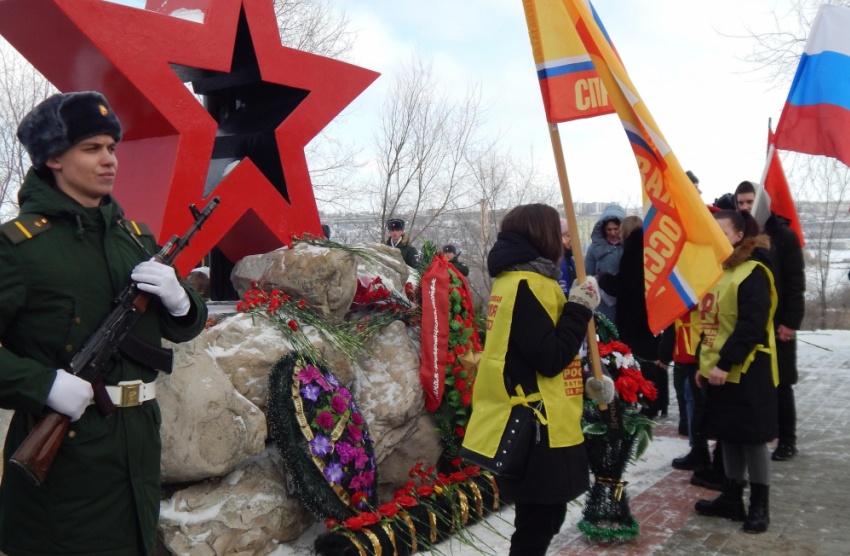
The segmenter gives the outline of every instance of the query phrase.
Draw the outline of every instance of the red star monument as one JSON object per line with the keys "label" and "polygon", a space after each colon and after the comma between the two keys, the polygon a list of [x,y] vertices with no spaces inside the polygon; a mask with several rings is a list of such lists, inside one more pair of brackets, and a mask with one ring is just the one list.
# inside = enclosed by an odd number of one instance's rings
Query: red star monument
{"label": "red star monument", "polygon": [[[203,206],[212,193],[223,201],[203,230],[179,259],[178,269],[184,274],[215,246],[234,262],[247,255],[268,252],[286,243],[292,233],[322,233],[304,151],[306,144],[378,77],[377,73],[349,64],[281,46],[271,0],[148,0],[147,11],[100,0],[0,0],[0,33],[62,92],[93,90],[104,93],[123,124],[125,134],[118,151],[120,163],[114,193],[129,218],[147,223],[161,241],[186,230],[193,221],[188,204]],[[186,83],[207,100],[203,106]],[[170,16],[178,9],[189,20]]]}

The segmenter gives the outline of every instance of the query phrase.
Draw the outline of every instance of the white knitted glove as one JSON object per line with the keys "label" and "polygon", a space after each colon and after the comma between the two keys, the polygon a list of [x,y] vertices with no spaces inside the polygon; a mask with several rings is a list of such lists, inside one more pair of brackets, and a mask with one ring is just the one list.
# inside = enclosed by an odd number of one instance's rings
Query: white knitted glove
{"label": "white knitted glove", "polygon": [[605,404],[609,404],[613,401],[615,392],[615,386],[613,380],[608,376],[603,376],[603,380],[601,381],[593,377],[589,378],[585,384],[585,391],[589,399]]}
{"label": "white knitted glove", "polygon": [[190,298],[179,282],[174,268],[154,261],[145,261],[136,266],[132,272],[131,279],[136,282],[139,289],[159,296],[163,304],[172,316],[179,317],[187,315],[191,307]]}
{"label": "white knitted glove", "polygon": [[594,277],[590,276],[583,283],[579,284],[576,279],[571,286],[569,296],[569,302],[574,302],[593,310],[599,305],[600,300],[598,284]]}
{"label": "white knitted glove", "polygon": [[71,422],[79,420],[93,399],[94,393],[90,383],[59,368],[56,372],[56,377],[46,400],[46,404],[54,410],[71,418]]}

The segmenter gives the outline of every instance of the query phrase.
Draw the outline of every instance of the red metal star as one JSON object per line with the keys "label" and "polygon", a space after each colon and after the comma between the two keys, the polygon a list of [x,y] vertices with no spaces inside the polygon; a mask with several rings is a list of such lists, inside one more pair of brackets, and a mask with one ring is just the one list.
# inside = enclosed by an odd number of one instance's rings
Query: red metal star
{"label": "red metal star", "polygon": [[275,131],[289,199],[288,203],[249,159],[243,160],[214,190],[223,203],[179,260],[179,269],[185,273],[216,245],[234,262],[246,255],[267,252],[285,243],[293,232],[308,231],[317,235],[322,231],[304,152],[305,145],[379,76],[373,71],[281,46],[271,0],[172,0],[165,9],[162,0],[148,0],[149,7],[170,12],[180,7],[207,8],[203,24],[98,0],[0,0],[0,33],[61,91],[99,90],[107,97],[126,131],[118,152],[120,164],[114,194],[130,218],[147,223],[161,241],[188,228],[192,220],[188,204],[204,205],[203,193],[218,124],[183,84],[168,63],[229,73],[240,12],[244,9],[263,81],[310,92]]}

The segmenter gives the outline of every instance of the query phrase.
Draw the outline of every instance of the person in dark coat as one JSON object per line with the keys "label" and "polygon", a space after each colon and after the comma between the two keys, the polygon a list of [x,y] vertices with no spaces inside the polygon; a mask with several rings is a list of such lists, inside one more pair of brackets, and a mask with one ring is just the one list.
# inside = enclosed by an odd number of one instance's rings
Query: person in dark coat
{"label": "person in dark coat", "polygon": [[561,276],[558,282],[565,295],[569,295],[570,288],[572,284],[577,278],[577,273],[572,250],[571,239],[568,223],[566,219],[560,219],[562,239],[563,251],[562,257],[559,263],[559,267],[561,271]]}
{"label": "person in dark coat", "polygon": [[[510,556],[543,556],[566,516],[567,503],[587,490],[589,468],[581,430],[582,385],[580,366],[574,364],[594,309],[600,300],[594,278],[572,287],[568,302],[555,280],[561,275],[557,265],[561,252],[559,217],[554,208],[538,204],[516,207],[504,217],[497,240],[488,257],[488,270],[494,281],[488,317],[488,339],[479,369],[473,403],[473,411],[464,441],[464,448],[477,452],[489,440],[500,441],[485,436],[493,420],[506,419],[510,411],[508,396],[543,396],[542,413],[549,418],[548,424],[540,424],[540,440],[534,444],[522,479],[497,478],[501,496],[516,503],[515,531],[511,540]],[[604,402],[613,399],[613,382],[605,376],[605,388],[596,379],[589,379],[585,392]],[[481,392],[494,392],[502,387],[507,391],[504,396],[482,398]],[[556,418],[565,407],[574,417],[567,420]],[[502,313],[498,311],[512,305],[512,311]],[[507,336],[507,342],[494,341],[501,336]],[[575,370],[575,379],[567,374]],[[560,441],[562,447],[550,446]]]}
{"label": "person in dark coat", "polygon": [[[767,444],[777,437],[776,388],[777,376],[772,323],[777,298],[771,269],[770,244],[768,236],[759,233],[759,226],[747,212],[721,211],[714,216],[735,248],[732,255],[723,263],[724,274],[720,281],[701,301],[700,311],[703,337],[700,347],[700,372],[696,381],[699,387],[706,388],[706,430],[708,436],[722,442],[727,482],[721,494],[712,501],[700,500],[695,507],[698,514],[744,521],[745,532],[758,533],[766,531],[770,520],[768,498],[770,479],[770,460]],[[744,514],[743,491],[748,471],[751,490],[749,513]]]}
{"label": "person in dark coat", "polygon": [[417,249],[409,244],[409,236],[405,232],[405,222],[401,219],[392,219],[387,221],[387,229],[390,235],[387,240],[386,245],[397,248],[401,251],[401,255],[405,263],[411,267],[416,267],[418,259],[418,253]]}
{"label": "person in dark coat", "polygon": [[[608,205],[594,226],[591,235],[591,244],[586,251],[585,264],[587,275],[598,276],[603,273],[614,274],[618,273],[624,247],[620,235],[620,226],[626,215],[624,210],[619,205]],[[616,323],[616,299],[611,296],[604,296],[597,310],[613,323]]]}
{"label": "person in dark coat", "polygon": [[645,294],[644,267],[644,251],[642,219],[636,216],[629,216],[624,219],[621,225],[621,234],[625,243],[618,274],[602,274],[599,279],[599,285],[602,290],[616,298],[618,308],[615,322],[621,341],[630,347],[638,360],[644,377],[655,384],[659,395],[643,412],[651,417],[667,414],[669,402],[669,393],[667,371],[658,358],[660,339],[653,334],[649,328]]}
{"label": "person in dark coat", "polygon": [[[56,94],[38,105],[22,122],[17,133],[33,163],[19,192],[21,215],[0,230],[0,407],[15,410],[5,442],[3,476],[0,485],[0,552],[12,556],[96,555],[108,556],[138,556],[154,549],[160,505],[161,416],[154,387],[158,372],[145,364],[119,354],[106,373],[106,388],[118,408],[107,420],[90,403],[94,394],[90,383],[68,372],[70,362],[113,307],[113,301],[131,280],[153,296],[131,333],[138,341],[159,348],[163,337],[173,342],[188,342],[203,331],[207,314],[205,303],[169,267],[149,260],[158,250],[155,239],[145,224],[127,220],[111,193],[118,162],[114,150],[121,137],[121,126],[104,97],[96,92]],[[40,419],[50,410],[66,415],[72,420],[45,481],[38,487],[8,461]],[[137,403],[124,401],[135,391]]]}
{"label": "person in dark coat", "polygon": [[[789,226],[791,221],[772,213],[764,225],[764,231],[771,239],[771,258],[775,272],[775,283],[779,300],[774,319],[776,331],[779,372],[779,384],[777,389],[779,438],[777,446],[772,455],[773,461],[786,461],[792,459],[798,452],[796,445],[796,411],[793,387],[798,381],[795,332],[802,326],[805,309],[805,263],[799,237]],[[755,189],[752,183],[745,181],[738,186],[735,197],[740,210],[750,211],[755,198]]]}
{"label": "person in dark coat", "polygon": [[448,260],[455,268],[459,272],[465,277],[468,277],[469,273],[469,268],[463,263],[458,260],[460,253],[454,245],[447,245],[442,248],[442,251]]}

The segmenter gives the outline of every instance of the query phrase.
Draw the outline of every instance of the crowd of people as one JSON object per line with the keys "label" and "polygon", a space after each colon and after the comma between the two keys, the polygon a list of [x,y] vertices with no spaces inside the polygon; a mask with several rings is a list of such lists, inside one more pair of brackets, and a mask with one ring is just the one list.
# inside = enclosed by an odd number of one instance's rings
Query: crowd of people
{"label": "crowd of people", "polygon": [[[757,186],[746,181],[708,207],[734,251],[723,264],[723,277],[699,304],[656,337],[649,328],[644,287],[644,222],[616,205],[608,206],[595,224],[585,256],[586,281],[578,283],[572,241],[566,221],[545,205],[517,206],[506,215],[488,261],[488,272],[494,279],[489,308],[488,335],[473,402],[474,410],[464,442],[464,453],[490,468],[516,468],[516,460],[525,458],[521,473],[502,474],[499,481],[506,495],[516,502],[516,531],[512,539],[510,555],[543,555],[563,522],[567,503],[587,489],[586,460],[580,433],[581,393],[551,387],[551,379],[576,358],[593,309],[615,323],[623,342],[631,348],[646,378],[654,382],[660,395],[641,411],[652,418],[666,415],[670,401],[668,386],[670,369],[680,416],[679,433],[689,438],[690,453],[673,461],[674,468],[693,471],[692,484],[720,491],[714,499],[694,501],[697,514],[742,521],[744,532],[761,533],[768,530],[771,461],[788,461],[796,455],[796,414],[793,387],[797,380],[795,333],[803,320],[805,279],[801,244],[787,221],[773,213],[761,226],[751,214]],[[510,444],[522,422],[521,407],[532,408],[539,432],[528,453],[511,454]],[[608,404],[614,396],[613,384],[607,378],[585,380],[584,397]],[[767,444],[778,438],[778,445],[771,455]],[[749,485],[749,505],[745,507],[744,490]],[[710,440],[717,440],[713,456],[709,449]],[[687,172],[699,192],[698,178]]]}

